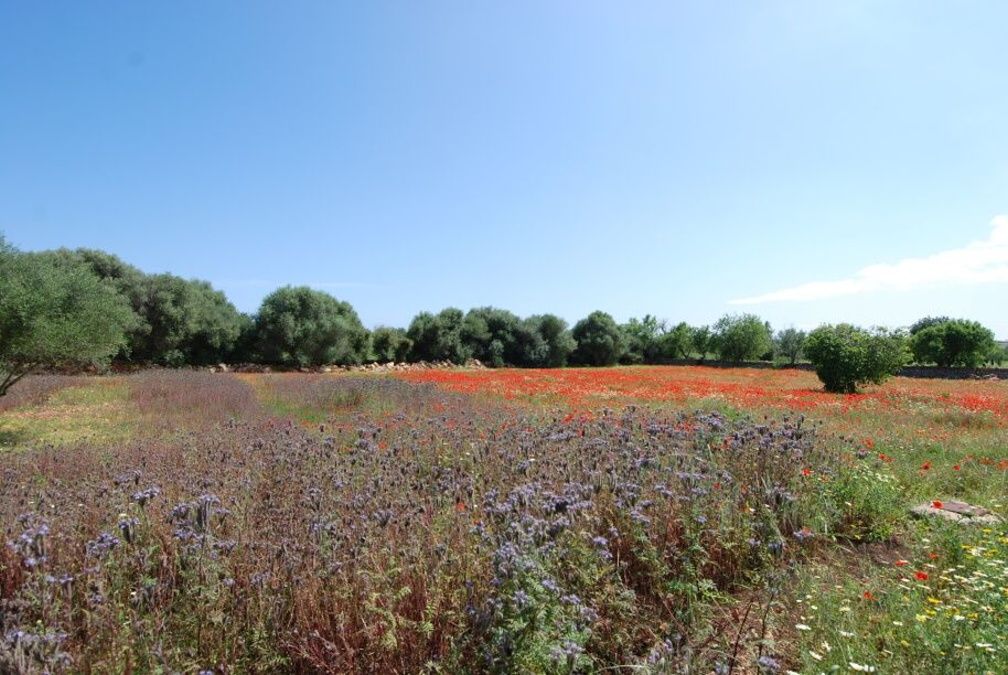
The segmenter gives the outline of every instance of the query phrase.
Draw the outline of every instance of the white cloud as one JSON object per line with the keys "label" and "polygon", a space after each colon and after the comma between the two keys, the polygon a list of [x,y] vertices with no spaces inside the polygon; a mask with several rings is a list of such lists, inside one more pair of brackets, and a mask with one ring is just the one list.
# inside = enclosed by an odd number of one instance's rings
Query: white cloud
{"label": "white cloud", "polygon": [[1008,283],[1008,215],[998,215],[991,221],[992,231],[987,239],[970,243],[963,247],[944,251],[925,257],[904,259],[890,264],[877,264],[866,267],[849,277],[841,280],[811,282],[755,296],[731,300],[729,304],[746,305],[792,301],[806,301],[884,291],[906,291],[925,288],[1001,283]]}

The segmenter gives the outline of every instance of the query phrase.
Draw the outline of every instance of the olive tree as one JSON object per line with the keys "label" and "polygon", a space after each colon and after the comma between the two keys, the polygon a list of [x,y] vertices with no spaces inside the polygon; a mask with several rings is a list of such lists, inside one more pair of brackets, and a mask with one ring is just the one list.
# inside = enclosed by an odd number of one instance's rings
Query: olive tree
{"label": "olive tree", "polygon": [[125,297],[137,318],[127,335],[127,343],[115,359],[170,366],[203,365],[228,359],[235,355],[242,332],[248,322],[225,296],[205,281],[185,279],[171,274],[148,275],[114,255],[100,250],[81,248],[73,250],[63,248],[36,254],[64,266],[83,265]]}
{"label": "olive tree", "polygon": [[741,361],[758,359],[768,352],[772,350],[771,333],[767,325],[758,317],[752,314],[725,315],[715,323],[713,330],[713,341],[715,349],[723,361]]}
{"label": "olive tree", "polygon": [[702,326],[691,328],[691,340],[693,350],[698,353],[700,362],[705,361],[708,353],[715,350],[715,336],[710,327],[706,325]]}
{"label": "olive tree", "polygon": [[684,322],[680,322],[661,337],[661,351],[664,357],[673,359],[680,358],[685,359],[689,358],[694,349],[694,338],[693,340],[694,329]]}
{"label": "olive tree", "polygon": [[130,335],[130,358],[134,361],[172,366],[216,363],[229,357],[236,346],[243,329],[243,318],[222,292],[215,290],[208,282],[184,279],[170,274],[147,275],[139,284],[134,300],[142,325]]}
{"label": "olive tree", "polygon": [[532,367],[547,367],[556,368],[566,366],[570,356],[577,346],[576,342],[563,319],[553,314],[531,316],[525,320],[526,325],[533,329],[541,338],[546,348],[541,361],[530,363]]}
{"label": "olive tree", "polygon": [[352,306],[326,293],[303,286],[298,287],[286,286],[275,291],[264,299],[256,318],[256,329],[259,354],[266,362],[299,367],[329,364],[358,364],[366,360],[369,350],[369,336]]}
{"label": "olive tree", "polygon": [[626,350],[621,360],[625,363],[655,363],[663,357],[663,349],[662,338],[667,332],[666,323],[649,314],[640,319],[632,318],[625,324],[621,326],[626,344]]}
{"label": "olive tree", "polygon": [[135,319],[125,299],[110,285],[97,278],[88,267],[78,264],[60,264],[50,256],[17,252],[0,238],[0,396],[27,374],[40,367],[75,367],[102,366],[126,344],[126,330],[132,326]]}
{"label": "olive tree", "polygon": [[934,363],[942,367],[956,366],[977,367],[985,362],[996,345],[993,332],[976,321],[961,319],[936,319],[914,331],[911,337],[911,349],[917,363]]}
{"label": "olive tree", "polygon": [[462,365],[472,357],[472,351],[463,341],[464,312],[456,308],[446,308],[436,315],[426,312],[422,312],[414,317],[407,331],[407,336],[412,343],[409,360],[414,361],[447,361]]}
{"label": "olive tree", "polygon": [[786,359],[793,366],[797,363],[798,359],[802,357],[804,345],[807,335],[804,331],[798,330],[792,327],[779,331],[774,338],[774,348],[775,354]]}
{"label": "olive tree", "polygon": [[545,360],[548,348],[541,335],[532,327],[510,311],[491,307],[473,308],[466,314],[462,329],[462,340],[473,356],[488,365],[498,367],[506,365],[517,366],[530,366]]}
{"label": "olive tree", "polygon": [[600,311],[595,311],[577,323],[572,330],[572,336],[578,345],[572,355],[572,361],[578,365],[607,366],[616,364],[622,356],[626,350],[623,332],[610,314]]}
{"label": "olive tree", "polygon": [[372,355],[375,360],[385,362],[401,362],[406,360],[412,345],[404,329],[384,326],[379,326],[372,331],[371,338]]}

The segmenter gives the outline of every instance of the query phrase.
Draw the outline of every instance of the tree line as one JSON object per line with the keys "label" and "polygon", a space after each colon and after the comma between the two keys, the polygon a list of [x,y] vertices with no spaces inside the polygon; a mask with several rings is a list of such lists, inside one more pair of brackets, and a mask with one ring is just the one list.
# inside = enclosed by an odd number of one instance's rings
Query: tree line
{"label": "tree line", "polygon": [[[241,314],[223,293],[206,282],[165,274],[147,274],[109,253],[91,249],[20,252],[0,239],[0,396],[27,372],[40,367],[104,366],[111,361],[177,367],[253,361],[287,368],[386,362],[446,361],[462,365],[474,358],[491,367],[548,367],[667,363],[675,360],[770,361],[793,365],[805,358],[814,363],[829,388],[846,392],[912,360],[944,366],[976,366],[1003,361],[1007,356],[990,331],[975,321],[937,317],[924,318],[905,331],[865,330],[844,324],[822,327],[808,334],[792,327],[774,332],[769,323],[752,314],[725,315],[712,325],[669,324],[650,315],[620,324],[604,311],[593,312],[570,328],[558,315],[544,314],[522,318],[507,310],[491,307],[418,313],[406,328],[380,326],[368,331],[351,305],[324,292],[305,287],[284,286],[267,295],[255,315]],[[842,363],[843,376],[819,366],[826,361]]]}

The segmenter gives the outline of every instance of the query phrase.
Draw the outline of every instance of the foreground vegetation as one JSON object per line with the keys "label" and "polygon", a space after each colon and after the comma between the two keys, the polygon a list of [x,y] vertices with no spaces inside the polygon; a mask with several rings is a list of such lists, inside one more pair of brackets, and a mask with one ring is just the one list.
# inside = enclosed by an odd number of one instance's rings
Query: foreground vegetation
{"label": "foreground vegetation", "polygon": [[1008,531],[908,520],[905,508],[920,500],[963,498],[1004,514],[1008,472],[1005,444],[1008,394],[1003,384],[897,380],[880,389],[839,398],[816,391],[811,373],[677,368],[543,371],[435,371],[403,374],[406,380],[371,376],[263,375],[151,372],[116,378],[28,378],[0,410],[4,464],[0,508],[8,540],[0,565],[3,631],[0,664],[18,670],[432,672],[588,672],[631,665],[645,672],[847,671],[999,672],[1008,664],[1004,618],[1008,593]]}

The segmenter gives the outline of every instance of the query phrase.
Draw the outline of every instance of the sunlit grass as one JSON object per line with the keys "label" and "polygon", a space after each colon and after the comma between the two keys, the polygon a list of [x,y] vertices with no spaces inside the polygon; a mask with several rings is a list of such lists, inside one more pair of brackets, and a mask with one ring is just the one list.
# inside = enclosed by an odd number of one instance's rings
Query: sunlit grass
{"label": "sunlit grass", "polygon": [[104,445],[127,440],[135,430],[136,410],[129,400],[129,388],[119,377],[94,381],[84,385],[57,390],[44,402],[26,405],[0,413],[0,446],[10,448],[44,445],[70,445],[83,442]]}
{"label": "sunlit grass", "polygon": [[[792,655],[800,672],[989,672],[1008,672],[1008,646],[1005,642],[1008,595],[1006,525],[986,530],[909,517],[910,506],[934,500],[963,500],[1008,516],[1008,382],[894,379],[855,397],[815,393],[819,386],[812,373],[698,368],[624,368],[580,371],[408,374],[414,380],[434,379],[451,390],[488,393],[533,406],[564,400],[579,411],[636,403],[657,411],[672,409],[715,410],[733,418],[771,418],[800,414],[821,427],[824,441],[856,469],[843,472],[844,486],[824,481],[822,494],[833,493],[832,503],[845,505],[852,524],[865,517],[877,531],[865,533],[885,552],[907,552],[908,562],[897,567],[869,552],[862,540],[835,540],[833,551],[798,569],[798,585],[790,589],[790,601],[798,618],[793,626],[780,626],[783,643],[792,638],[801,648]],[[816,510],[815,502],[802,508]]]}
{"label": "sunlit grass", "polygon": [[[510,491],[537,470],[541,481],[569,481],[600,460],[622,471],[647,446],[675,478],[649,479],[647,506],[633,518],[615,508],[614,495],[560,541],[565,555],[532,557],[534,576],[512,578],[506,591],[563,624],[570,606],[542,589],[540,574],[565,579],[601,617],[594,633],[541,631],[524,608],[503,604],[494,630],[479,639],[525,638],[529,669],[547,672],[555,646],[568,644],[630,664],[648,658],[686,658],[656,636],[672,635],[675,621],[692,623],[690,640],[703,644],[701,625],[721,637],[735,629],[746,638],[738,655],[724,645],[704,656],[708,663],[756,664],[758,655],[795,672],[1008,672],[1004,645],[1006,527],[983,530],[910,517],[910,505],[957,498],[1005,514],[1008,485],[1008,420],[1000,407],[1008,392],[1002,383],[892,381],[855,398],[814,392],[808,374],[684,368],[623,368],[562,371],[434,371],[405,378],[437,382],[421,386],[378,375],[263,374],[243,375],[156,371],[40,390],[0,415],[0,424],[16,447],[67,446],[9,454],[20,497],[5,502],[9,519],[31,508],[41,483],[69,504],[75,543],[61,552],[62,565],[74,567],[84,543],[102,529],[120,534],[122,512],[138,518],[151,546],[178,553],[166,526],[173,506],[216,494],[228,505],[227,528],[239,543],[233,558],[189,569],[119,544],[119,561],[141,566],[103,580],[121,590],[117,608],[141,623],[124,628],[108,614],[106,644],[81,642],[74,647],[110,658],[124,648],[150,655],[163,638],[129,595],[137,578],[154,579],[215,619],[205,627],[168,593],[157,611],[178,637],[175,658],[191,648],[225,662],[241,657],[289,670],[292,662],[321,664],[334,656],[324,641],[292,642],[281,625],[298,622],[300,636],[319,631],[333,644],[350,636],[371,651],[352,657],[360,665],[413,657],[419,644],[440,654],[476,655],[466,645],[468,589],[461,580],[483,579],[480,593],[501,595],[486,585],[488,554],[472,537],[488,524],[488,487]],[[736,479],[759,463],[737,457],[719,442],[690,444],[692,421],[670,433],[682,444],[674,453],[633,418],[675,419],[679,411],[710,413],[748,433],[802,418],[801,429],[815,428],[815,458],[774,467],[742,489],[720,481],[666,503],[665,492],[693,474],[674,471],[679,461],[728,462]],[[735,627],[749,599],[772,609],[747,632]],[[275,587],[263,586],[258,573],[285,574],[292,555],[302,570]],[[260,613],[237,634],[226,625],[239,610]],[[152,508],[135,502],[150,485],[162,489]],[[346,538],[343,533],[365,522],[374,539]],[[65,488],[86,476],[89,496],[80,499]],[[403,521],[392,534],[382,519],[390,508]],[[603,492],[613,488],[607,473],[588,474]],[[23,571],[8,567],[8,585],[24,583]],[[339,528],[310,530],[333,521],[338,505]],[[101,498],[112,480],[117,503]],[[456,662],[443,672],[461,672],[471,663]],[[624,477],[630,486],[643,476],[634,469]],[[601,558],[592,538],[609,541]],[[787,491],[768,491],[786,477]],[[364,547],[343,561],[348,545]],[[589,441],[602,433],[605,447]],[[135,643],[138,630],[150,643]]]}

